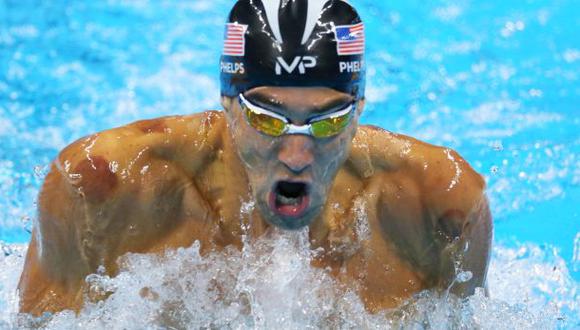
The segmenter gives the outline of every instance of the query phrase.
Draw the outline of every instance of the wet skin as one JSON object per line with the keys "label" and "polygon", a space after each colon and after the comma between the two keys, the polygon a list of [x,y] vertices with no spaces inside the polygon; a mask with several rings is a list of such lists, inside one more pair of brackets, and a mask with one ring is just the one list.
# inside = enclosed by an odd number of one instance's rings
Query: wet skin
{"label": "wet skin", "polygon": [[[364,104],[360,101],[351,124],[340,135],[321,140],[306,135],[286,135],[275,138],[259,133],[246,122],[236,98],[221,98],[225,112],[212,111],[188,116],[176,116],[142,121],[82,138],[65,148],[52,164],[39,196],[39,216],[33,232],[19,286],[21,311],[36,314],[83,307],[84,278],[102,265],[111,276],[118,272],[117,258],[128,252],[147,253],[188,246],[199,239],[203,253],[220,250],[229,245],[242,248],[241,235],[247,234],[254,238],[266,234],[273,225],[290,230],[309,225],[311,248],[325,251],[312,262],[314,266],[327,268],[338,280],[357,289],[370,312],[396,306],[423,289],[449,290],[461,296],[473,294],[475,287],[484,287],[491,243],[492,223],[484,191],[484,181],[456,152],[370,126],[356,126]],[[287,117],[295,124],[302,124],[317,114],[335,110],[351,100],[349,96],[326,88],[277,88],[263,87],[246,92],[248,98]],[[306,186],[309,200],[303,213],[296,217],[280,215],[270,198],[281,182],[300,182]],[[474,275],[464,284],[455,282],[455,261]],[[240,211],[242,203],[256,201],[256,207],[249,213]]]}

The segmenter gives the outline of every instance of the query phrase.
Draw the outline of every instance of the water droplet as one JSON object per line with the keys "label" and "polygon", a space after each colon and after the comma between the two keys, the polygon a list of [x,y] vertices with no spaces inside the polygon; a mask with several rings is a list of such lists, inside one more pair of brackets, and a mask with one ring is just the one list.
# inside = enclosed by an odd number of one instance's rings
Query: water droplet
{"label": "water droplet", "polygon": [[468,282],[468,281],[472,279],[473,275],[471,271],[461,271],[456,277],[457,282],[462,283]]}
{"label": "water droplet", "polygon": [[138,234],[138,230],[136,225],[135,224],[131,224],[130,226],[129,224],[128,230],[128,234],[132,236],[134,236]]}
{"label": "water droplet", "polygon": [[116,161],[112,161],[110,162],[109,163],[109,168],[112,173],[116,173],[117,172],[119,167],[119,163]]}

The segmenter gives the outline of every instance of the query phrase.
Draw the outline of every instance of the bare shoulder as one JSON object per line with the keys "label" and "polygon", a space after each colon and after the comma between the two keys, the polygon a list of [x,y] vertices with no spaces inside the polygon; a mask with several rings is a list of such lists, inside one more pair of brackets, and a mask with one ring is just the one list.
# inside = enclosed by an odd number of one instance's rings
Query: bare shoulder
{"label": "bare shoulder", "polygon": [[207,151],[219,145],[225,122],[222,112],[214,111],[207,111],[200,113],[184,116],[170,116],[138,121],[130,124],[96,133],[79,139],[62,150],[56,161],[67,171],[74,164],[78,165],[82,163],[90,162],[97,167],[100,163],[107,162],[113,171],[119,168],[130,170],[136,157],[154,157],[177,161],[183,148],[192,148],[196,153],[197,158],[201,157]]}
{"label": "bare shoulder", "polygon": [[[367,173],[366,184],[378,198],[377,210],[378,220],[383,229],[383,237],[395,243],[400,253],[410,262],[425,273],[433,285],[446,289],[454,279],[455,270],[453,260],[463,254],[463,267],[473,272],[473,280],[465,285],[456,285],[453,290],[460,294],[471,294],[476,286],[483,286],[489,257],[492,233],[492,222],[486,197],[484,179],[454,150],[429,144],[404,135],[392,133],[373,126],[365,126],[360,129],[355,138],[349,164],[357,164],[358,173]],[[469,251],[463,248],[467,242],[469,242]]]}
{"label": "bare shoulder", "polygon": [[[51,169],[46,178],[39,197],[39,212],[42,220],[49,218],[53,221],[67,221],[75,219],[65,213],[72,207],[63,204],[86,204],[96,206],[107,204],[106,208],[111,209],[113,204],[122,203],[127,194],[147,196],[144,186],[149,191],[178,177],[187,177],[210,159],[215,151],[219,150],[225,123],[222,113],[215,110],[186,116],[172,116],[140,121],[120,127],[107,130],[79,139],[63,149],[51,165]],[[46,218],[41,215],[52,215]],[[176,182],[168,182],[168,186]]]}
{"label": "bare shoulder", "polygon": [[[130,228],[142,230],[144,238],[157,236],[158,232],[176,225],[184,198],[188,194],[195,194],[191,178],[197,170],[211,159],[220,146],[224,122],[222,113],[216,112],[205,112],[187,116],[173,116],[141,121],[124,126],[100,132],[80,139],[65,148],[54,161],[42,187],[39,197],[39,233],[43,238],[62,235],[58,241],[77,241],[81,251],[88,251],[92,245],[98,246],[94,237],[123,237]],[[151,243],[134,241],[133,247],[126,249],[137,250]],[[54,255],[60,255],[64,248],[53,243]],[[83,259],[94,261],[100,260],[86,252]],[[198,207],[194,198],[188,198],[190,208]],[[103,242],[100,249],[104,246],[118,246],[117,242]],[[111,251],[110,255],[115,256],[117,252]]]}
{"label": "bare shoulder", "polygon": [[80,139],[65,148],[53,162],[39,195],[39,226],[41,234],[46,235],[56,226],[67,226],[86,229],[95,235],[115,231],[120,234],[120,228],[132,221],[143,223],[150,218],[152,228],[162,228],[160,222],[163,217],[163,225],[173,225],[171,212],[175,213],[180,209],[183,196],[194,189],[190,179],[196,171],[214,157],[215,150],[219,150],[225,121],[222,114],[214,111],[185,116],[173,116],[141,121],[124,126],[100,132]]}
{"label": "bare shoulder", "polygon": [[135,122],[124,126],[107,130],[79,139],[63,149],[52,164],[39,195],[39,205],[40,225],[47,222],[69,223],[79,218],[71,213],[82,205],[83,210],[76,210],[86,215],[88,209],[113,210],[129,200],[133,200],[132,205],[146,204],[152,202],[160,197],[160,192],[178,184],[185,185],[189,177],[208,161],[219,148],[225,120],[220,112],[210,111],[187,116],[173,116]]}
{"label": "bare shoulder", "polygon": [[352,154],[358,154],[358,158],[366,157],[373,170],[380,173],[398,173],[416,186],[422,197],[423,202],[431,211],[440,216],[452,209],[466,214],[484,200],[485,180],[453,149],[430,144],[405,135],[390,132],[375,126],[361,126],[354,141]]}
{"label": "bare shoulder", "polygon": [[196,198],[194,186],[191,182],[190,173],[203,164],[219,146],[224,124],[223,115],[218,112],[206,112],[188,116],[176,116],[140,121],[124,126],[104,131],[79,139],[65,148],[53,162],[39,194],[38,215],[20,282],[21,311],[37,314],[68,308],[78,309],[82,305],[81,289],[84,277],[102,265],[113,275],[115,271],[117,257],[129,251],[147,251],[166,244],[163,239],[186,224],[182,213],[208,214],[202,198]]}

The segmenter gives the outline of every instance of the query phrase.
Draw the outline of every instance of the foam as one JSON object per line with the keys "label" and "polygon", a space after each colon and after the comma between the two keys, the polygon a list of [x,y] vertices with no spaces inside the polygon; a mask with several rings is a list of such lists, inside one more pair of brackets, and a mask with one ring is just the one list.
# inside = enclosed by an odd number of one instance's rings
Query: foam
{"label": "foam", "polygon": [[[425,291],[399,309],[377,314],[369,314],[356,294],[336,283],[325,270],[311,267],[310,262],[314,252],[309,249],[307,231],[295,233],[275,232],[245,246],[242,251],[231,249],[201,257],[198,244],[157,255],[130,254],[122,258],[120,275],[112,279],[102,272],[86,277],[90,286],[89,297],[110,294],[106,301],[90,301],[78,316],[68,310],[34,322],[46,329],[136,329],[179,328],[254,328],[263,329],[277,327],[288,329],[321,328],[400,328],[421,329],[427,327],[435,329],[460,328],[498,329],[565,328],[580,325],[580,285],[571,278],[564,262],[553,249],[527,244],[514,248],[495,246],[488,280],[491,297],[485,297],[482,289],[466,301]],[[0,327],[31,326],[29,318],[16,315],[17,302],[15,289],[22,266],[25,247],[21,245],[4,245],[8,255],[0,255]]]}

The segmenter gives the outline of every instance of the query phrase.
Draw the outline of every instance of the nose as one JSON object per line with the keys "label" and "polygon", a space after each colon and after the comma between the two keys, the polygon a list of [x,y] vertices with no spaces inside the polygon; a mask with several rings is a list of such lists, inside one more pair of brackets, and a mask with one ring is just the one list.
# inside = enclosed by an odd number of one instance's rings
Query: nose
{"label": "nose", "polygon": [[281,142],[281,146],[278,153],[278,160],[286,166],[291,171],[295,174],[299,174],[308,168],[312,164],[314,159],[313,150],[313,142],[311,138],[306,135],[291,135],[285,136]]}

